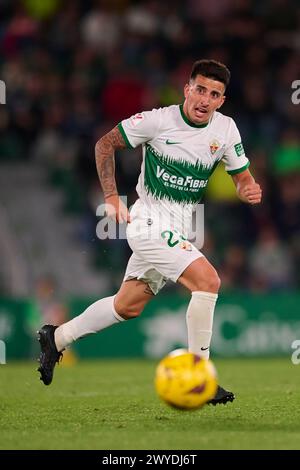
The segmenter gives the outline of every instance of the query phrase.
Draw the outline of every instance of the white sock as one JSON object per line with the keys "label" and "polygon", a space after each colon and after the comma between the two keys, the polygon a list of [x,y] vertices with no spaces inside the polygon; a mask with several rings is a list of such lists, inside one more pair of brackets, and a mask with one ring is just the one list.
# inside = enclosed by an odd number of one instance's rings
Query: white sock
{"label": "white sock", "polygon": [[110,296],[97,301],[88,307],[83,313],[60,326],[55,331],[55,341],[58,351],[60,351],[77,339],[90,334],[95,333],[114,324],[124,320],[115,310],[114,305],[114,296]]}
{"label": "white sock", "polygon": [[209,358],[209,349],[211,340],[214,310],[218,295],[213,293],[198,291],[194,291],[187,310],[186,318],[188,335],[188,347],[189,351],[207,359]]}

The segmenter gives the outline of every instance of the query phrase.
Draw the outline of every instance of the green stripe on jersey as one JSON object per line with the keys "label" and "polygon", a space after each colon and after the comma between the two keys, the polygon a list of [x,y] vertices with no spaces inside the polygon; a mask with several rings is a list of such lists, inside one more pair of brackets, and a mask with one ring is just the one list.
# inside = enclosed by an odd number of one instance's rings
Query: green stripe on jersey
{"label": "green stripe on jersey", "polygon": [[250,166],[250,162],[247,162],[247,164],[240,168],[235,170],[230,170],[226,172],[230,175],[233,175],[238,174],[244,171]]}
{"label": "green stripe on jersey", "polygon": [[135,148],[131,145],[125,132],[121,122],[117,125],[117,126],[126,144],[128,148],[132,149]]}
{"label": "green stripe on jersey", "polygon": [[145,150],[145,169],[144,182],[146,191],[152,195],[156,199],[166,199],[173,202],[181,203],[194,204],[200,201],[206,188],[209,177],[217,166],[218,160],[213,166],[205,165],[199,161],[195,164],[191,163],[184,159],[176,159],[170,156],[160,154],[150,145],[146,143]]}
{"label": "green stripe on jersey", "polygon": [[192,127],[197,128],[203,128],[207,127],[208,123],[198,124],[193,123],[195,122],[190,121],[184,112],[183,108],[183,104],[179,105],[180,112],[182,117],[186,124],[187,124]]}

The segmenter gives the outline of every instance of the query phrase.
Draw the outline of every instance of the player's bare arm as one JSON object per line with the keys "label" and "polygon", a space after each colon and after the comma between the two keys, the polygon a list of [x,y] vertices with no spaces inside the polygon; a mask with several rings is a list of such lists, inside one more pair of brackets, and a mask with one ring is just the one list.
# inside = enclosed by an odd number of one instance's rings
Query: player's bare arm
{"label": "player's bare arm", "polygon": [[119,197],[115,177],[115,150],[120,149],[126,149],[126,144],[118,128],[115,127],[96,142],[95,153],[96,165],[98,174],[104,195],[107,215],[112,218],[121,223],[124,222],[130,222],[130,218],[128,210]]}
{"label": "player's bare arm", "polygon": [[249,170],[246,170],[238,174],[232,176],[234,182],[236,187],[238,196],[243,202],[248,203],[252,205],[259,204],[262,198],[262,191],[260,185],[256,182],[254,178],[251,174]]}

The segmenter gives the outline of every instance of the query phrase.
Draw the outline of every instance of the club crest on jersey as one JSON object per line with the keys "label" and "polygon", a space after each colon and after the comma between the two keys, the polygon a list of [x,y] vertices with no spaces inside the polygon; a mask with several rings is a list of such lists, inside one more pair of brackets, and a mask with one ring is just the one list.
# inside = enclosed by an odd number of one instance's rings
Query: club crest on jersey
{"label": "club crest on jersey", "polygon": [[220,143],[216,140],[214,140],[209,144],[210,148],[211,154],[214,155],[220,147]]}
{"label": "club crest on jersey", "polygon": [[183,240],[184,241],[180,242],[179,247],[184,250],[188,251],[192,251],[192,247],[191,243],[187,242],[189,241]]}

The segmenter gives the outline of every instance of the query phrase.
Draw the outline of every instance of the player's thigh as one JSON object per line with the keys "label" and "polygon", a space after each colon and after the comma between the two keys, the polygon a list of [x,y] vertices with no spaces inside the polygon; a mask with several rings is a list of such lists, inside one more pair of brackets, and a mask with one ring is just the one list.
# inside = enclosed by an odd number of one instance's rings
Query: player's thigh
{"label": "player's thigh", "polygon": [[154,295],[148,284],[140,280],[134,279],[129,279],[131,280],[126,280],[122,283],[120,288],[115,297],[114,306],[118,314],[122,316],[133,317],[138,316],[142,311],[146,305],[154,296]]}
{"label": "player's thigh", "polygon": [[[147,268],[152,267],[155,271],[161,275],[162,279],[176,282],[180,276],[193,261],[199,258],[203,257],[202,253],[191,243],[183,238],[178,231],[165,230],[161,234],[158,230],[149,237],[133,237],[127,238],[131,248],[142,264],[143,267],[147,266]],[[152,289],[156,295],[158,291]],[[137,278],[141,279],[140,274]]]}
{"label": "player's thigh", "polygon": [[178,282],[184,286],[192,292],[195,291],[203,291],[208,292],[217,293],[220,287],[220,280],[216,270],[203,255],[202,257],[195,260],[186,268],[178,279]]}

